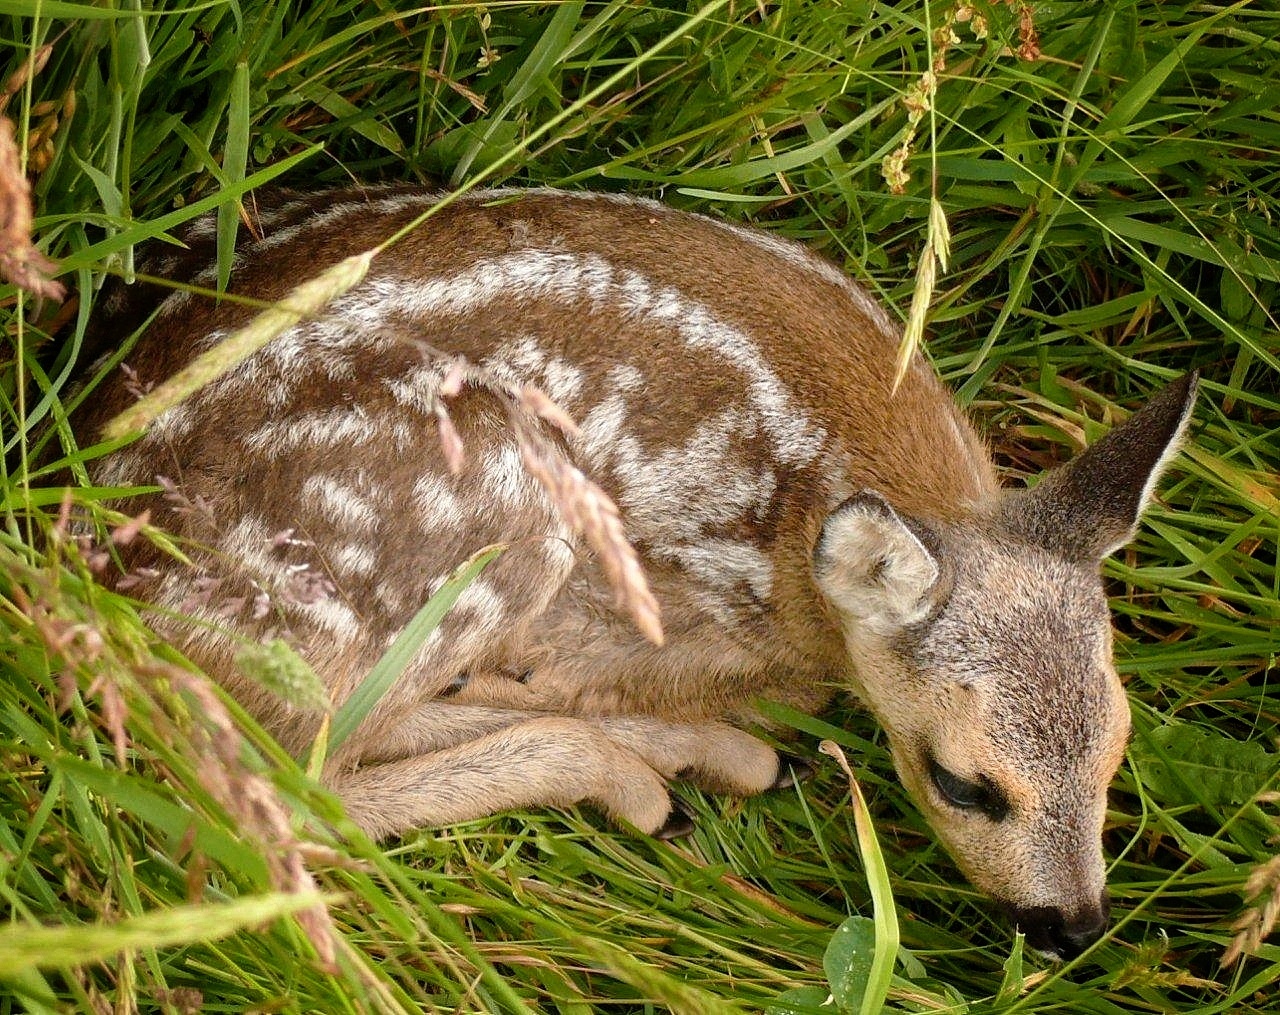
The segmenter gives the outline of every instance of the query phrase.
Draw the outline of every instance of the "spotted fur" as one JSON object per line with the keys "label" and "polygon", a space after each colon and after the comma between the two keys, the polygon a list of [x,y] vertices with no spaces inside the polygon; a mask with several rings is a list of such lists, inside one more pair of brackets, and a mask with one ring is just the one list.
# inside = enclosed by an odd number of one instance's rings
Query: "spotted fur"
{"label": "spotted fur", "polygon": [[[123,486],[169,477],[151,505],[156,522],[192,541],[193,568],[182,568],[140,543],[129,560],[135,592],[206,622],[167,630],[296,751],[312,739],[320,717],[278,701],[235,667],[237,638],[287,633],[342,703],[420,605],[478,546],[503,541],[511,548],[472,585],[326,772],[356,819],[373,834],[477,817],[506,807],[589,802],[649,833],[675,832],[686,826],[665,785],[677,776],[741,794],[784,783],[780,758],[741,729],[761,697],[816,711],[842,686],[859,695],[885,726],[902,779],[973,881],[1014,908],[1038,947],[1065,955],[1100,935],[1106,918],[1100,834],[1107,785],[1123,753],[1129,712],[1114,670],[1097,560],[1129,535],[1188,418],[1195,382],[1184,380],[1033,493],[1002,493],[982,441],[920,358],[893,391],[898,331],[882,308],[832,264],[782,238],[620,196],[504,190],[464,196],[375,260],[366,280],[162,417],[139,442],[100,465],[97,481]],[[576,433],[546,432],[560,454],[613,495],[662,609],[666,646],[651,645],[617,612],[599,566],[527,470],[494,390],[472,382],[444,401],[467,455],[459,473],[450,472],[437,424],[447,366],[438,356],[463,357],[503,383],[537,385],[579,423]],[[376,244],[434,203],[435,195],[404,188],[355,189],[256,203],[233,266],[232,289],[269,301],[326,265]],[[109,377],[76,424],[90,438],[138,389],[167,377],[250,318],[243,305],[138,285],[108,296],[100,348],[159,310],[129,359],[136,375]],[[215,277],[213,221],[203,220],[142,267],[210,285]],[[998,796],[1000,807],[966,808],[940,790],[940,769]]]}

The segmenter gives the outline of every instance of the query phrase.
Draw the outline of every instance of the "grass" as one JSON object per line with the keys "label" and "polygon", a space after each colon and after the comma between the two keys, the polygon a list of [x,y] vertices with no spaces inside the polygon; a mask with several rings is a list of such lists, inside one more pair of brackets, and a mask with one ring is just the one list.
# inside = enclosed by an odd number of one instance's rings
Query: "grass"
{"label": "grass", "polygon": [[[1219,963],[1240,929],[1262,927],[1280,889],[1276,666],[1280,637],[1280,328],[1271,310],[1280,280],[1280,8],[1270,3],[973,3],[988,35],[953,2],[467,3],[412,9],[386,1],[156,3],[0,2],[8,107],[32,183],[38,241],[59,263],[71,298],[60,306],[0,286],[8,353],[0,377],[0,433],[6,449],[0,546],[0,906],[0,1012],[763,1011],[789,991],[783,1010],[829,1012],[823,956],[845,918],[870,915],[880,881],[868,883],[844,776],[829,762],[800,790],[739,802],[687,793],[698,831],[675,846],[615,833],[590,814],[533,812],[419,834],[381,851],[360,837],[302,767],[155,643],[130,603],[92,584],[93,546],[57,536],[62,491],[32,454],[40,432],[60,432],[68,373],[85,352],[87,317],[103,275],[131,272],[133,247],[212,207],[226,241],[237,227],[236,202],[270,181],[315,185],[359,179],[422,179],[458,186],[487,181],[630,190],[800,238],[843,264],[918,327],[927,353],[982,424],[1012,485],[1067,457],[1169,377],[1199,367],[1205,381],[1192,436],[1135,543],[1106,566],[1137,735],[1115,788],[1106,838],[1118,922],[1112,939],[1066,968],[1022,956],[1004,921],[960,878],[898,786],[874,723],[852,709],[780,719],[844,746],[857,770],[883,850],[902,937],[890,1011],[1257,1014],[1274,1010],[1280,946],[1263,940],[1226,968]],[[76,491],[76,508],[109,522],[97,490]],[[104,449],[76,448],[60,433],[72,468]]]}

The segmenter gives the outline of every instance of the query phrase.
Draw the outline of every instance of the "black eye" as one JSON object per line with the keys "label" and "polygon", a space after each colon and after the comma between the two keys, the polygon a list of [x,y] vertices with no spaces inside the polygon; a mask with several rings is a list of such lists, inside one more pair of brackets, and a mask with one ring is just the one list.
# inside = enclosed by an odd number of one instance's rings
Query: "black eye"
{"label": "black eye", "polygon": [[930,759],[930,773],[935,786],[941,795],[950,803],[962,809],[976,809],[982,804],[986,792],[983,784],[970,781],[959,776],[940,765],[936,760]]}
{"label": "black eye", "polygon": [[955,807],[966,810],[979,810],[994,822],[1008,815],[1009,805],[997,788],[985,777],[977,781],[972,781],[955,774],[938,763],[931,755],[928,760],[929,772],[935,787],[942,797]]}

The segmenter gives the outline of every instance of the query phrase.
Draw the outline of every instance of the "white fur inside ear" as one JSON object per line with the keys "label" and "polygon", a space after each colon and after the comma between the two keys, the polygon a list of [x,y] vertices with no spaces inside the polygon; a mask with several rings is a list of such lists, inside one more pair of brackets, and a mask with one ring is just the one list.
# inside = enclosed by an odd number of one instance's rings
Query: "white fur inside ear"
{"label": "white fur inside ear", "polygon": [[[1194,406],[1194,386],[1191,394],[1186,402],[1174,431],[1147,477],[1140,493],[1137,512],[1139,519],[1154,499],[1154,491],[1160,479],[1172,461],[1176,458],[1182,447],[1192,418],[1192,410]],[[1126,538],[1106,548],[1102,554],[1104,558],[1133,540],[1139,526],[1136,519]]]}
{"label": "white fur inside ear", "polygon": [[839,507],[828,517],[815,560],[815,578],[827,598],[857,625],[887,637],[925,618],[933,607],[929,594],[939,577],[939,566],[933,555],[885,501],[875,495],[863,495]]}

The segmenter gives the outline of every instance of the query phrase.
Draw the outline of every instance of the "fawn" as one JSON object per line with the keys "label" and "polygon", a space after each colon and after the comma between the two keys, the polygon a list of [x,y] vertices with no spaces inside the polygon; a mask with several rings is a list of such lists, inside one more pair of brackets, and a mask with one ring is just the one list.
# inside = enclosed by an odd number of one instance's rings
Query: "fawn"
{"label": "fawn", "polygon": [[[861,288],[802,246],[645,200],[542,189],[468,193],[376,258],[365,280],[158,419],[142,438],[99,465],[99,485],[165,484],[148,502],[156,522],[187,541],[194,568],[141,545],[125,563],[140,596],[204,622],[167,625],[167,633],[294,751],[314,737],[322,714],[285,704],[235,665],[241,641],[286,632],[340,705],[410,617],[467,555],[489,542],[509,547],[473,584],[325,771],[355,821],[374,836],[521,807],[589,802],[645,833],[672,836],[690,828],[667,786],[675,778],[739,795],[790,784],[789,762],[744,729],[759,698],[814,712],[846,688],[883,724],[900,777],[966,876],[1012,910],[1034,948],[1073,956],[1104,933],[1108,912],[1101,839],[1107,789],[1125,751],[1130,711],[1115,670],[1099,561],[1128,540],[1189,420],[1197,381],[1189,374],[1032,490],[1002,491],[985,445],[921,357],[893,389],[899,328]],[[273,301],[321,268],[377,243],[441,198],[402,187],[284,196],[260,213],[235,256],[231,292]],[[138,285],[116,289],[99,326],[117,339],[155,312],[125,370],[108,376],[77,425],[85,435],[256,313],[236,303]],[[610,580],[627,568],[582,532],[610,520],[610,496],[649,583],[624,574],[649,637],[617,609]],[[142,270],[212,286],[214,223],[204,219]]]}

